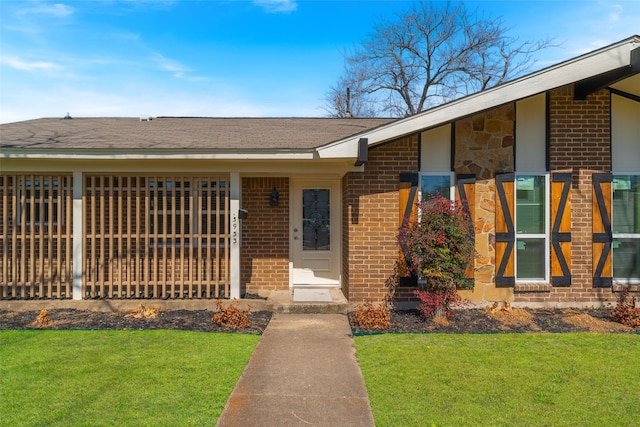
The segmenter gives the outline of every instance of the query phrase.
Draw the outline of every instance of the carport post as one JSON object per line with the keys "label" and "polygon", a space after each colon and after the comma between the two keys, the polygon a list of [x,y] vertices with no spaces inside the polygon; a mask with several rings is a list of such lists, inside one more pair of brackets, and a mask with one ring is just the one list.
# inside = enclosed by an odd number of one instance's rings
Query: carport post
{"label": "carport post", "polygon": [[83,201],[82,197],[83,193],[83,175],[82,171],[73,171],[73,181],[72,186],[73,190],[72,217],[73,222],[72,229],[73,244],[72,251],[73,264],[72,271],[73,276],[72,283],[72,300],[82,300],[83,276],[83,244],[84,240],[83,233]]}

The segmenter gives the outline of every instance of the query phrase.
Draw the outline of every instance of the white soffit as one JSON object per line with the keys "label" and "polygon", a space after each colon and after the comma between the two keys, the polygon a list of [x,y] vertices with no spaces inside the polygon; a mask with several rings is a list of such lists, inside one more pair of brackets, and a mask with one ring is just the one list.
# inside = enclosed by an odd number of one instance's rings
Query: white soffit
{"label": "white soffit", "polygon": [[626,66],[630,65],[630,54],[633,49],[640,47],[640,37],[636,36],[624,41],[564,62],[490,89],[470,95],[416,115],[359,135],[355,138],[347,138],[319,148],[318,152],[321,157],[355,157],[357,142],[362,137],[368,138],[370,146],[436,126],[466,116],[507,103],[524,98]]}

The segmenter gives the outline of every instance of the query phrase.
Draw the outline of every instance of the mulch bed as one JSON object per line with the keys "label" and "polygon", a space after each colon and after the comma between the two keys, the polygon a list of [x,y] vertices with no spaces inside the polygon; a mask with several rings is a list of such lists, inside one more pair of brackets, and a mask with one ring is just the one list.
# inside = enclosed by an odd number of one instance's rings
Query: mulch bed
{"label": "mulch bed", "polygon": [[102,312],[86,310],[68,309],[53,309],[47,311],[48,320],[47,324],[35,322],[41,311],[33,311],[17,312],[0,310],[0,329],[51,329],[55,330],[72,329],[91,329],[151,330],[164,329],[197,331],[204,332],[236,332],[254,334],[262,334],[270,320],[272,313],[268,311],[252,312],[248,317],[251,323],[248,327],[240,329],[234,329],[218,325],[211,320],[215,311],[205,310],[176,310],[158,311],[154,318],[134,318],[130,312]]}
{"label": "mulch bed", "polygon": [[[640,333],[640,330],[623,325],[612,320],[610,314],[610,309],[530,309],[512,308],[508,310],[479,308],[468,308],[455,311],[449,320],[423,319],[418,311],[394,311],[391,315],[391,324],[387,330],[363,329],[351,321],[351,327],[354,334],[387,333],[526,333],[539,332],[556,333],[579,332],[620,333]],[[100,312],[88,310],[66,309],[52,309],[47,312],[48,321],[46,324],[35,322],[41,311],[31,311],[19,312],[0,310],[0,329],[124,329],[128,330],[163,329],[186,330],[208,332],[236,332],[254,334],[262,334],[273,314],[267,310],[249,314],[250,326],[242,329],[233,329],[218,325],[211,320],[215,311],[205,310],[176,310],[158,311],[154,318],[136,318],[127,312]]]}
{"label": "mulch bed", "polygon": [[424,319],[417,310],[411,311],[395,311],[391,313],[390,326],[385,330],[373,329],[364,329],[355,324],[350,316],[351,325],[353,333],[357,335],[377,333],[540,333],[592,332],[607,333],[632,333],[640,331],[611,320],[610,309],[531,309],[513,308],[508,310],[483,308],[468,308],[454,311],[452,316],[448,319]]}

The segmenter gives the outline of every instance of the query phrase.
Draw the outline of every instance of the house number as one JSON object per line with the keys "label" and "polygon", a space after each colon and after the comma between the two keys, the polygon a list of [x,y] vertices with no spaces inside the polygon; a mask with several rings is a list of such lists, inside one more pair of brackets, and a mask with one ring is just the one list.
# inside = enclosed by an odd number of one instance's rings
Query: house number
{"label": "house number", "polygon": [[238,218],[236,214],[232,214],[232,244],[237,244],[237,240],[238,232],[237,233],[238,225]]}

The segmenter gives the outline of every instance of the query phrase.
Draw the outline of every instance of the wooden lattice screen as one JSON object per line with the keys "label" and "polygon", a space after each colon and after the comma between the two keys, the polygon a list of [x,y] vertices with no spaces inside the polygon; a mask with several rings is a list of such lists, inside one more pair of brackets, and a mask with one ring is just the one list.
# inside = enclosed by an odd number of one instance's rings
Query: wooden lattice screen
{"label": "wooden lattice screen", "polygon": [[84,298],[228,298],[230,289],[229,242],[229,186],[228,177],[158,176],[86,176],[84,188],[84,231],[85,243],[84,276]]}
{"label": "wooden lattice screen", "polygon": [[30,298],[59,299],[72,297],[72,176],[52,175],[0,175],[0,299],[26,299]]}

